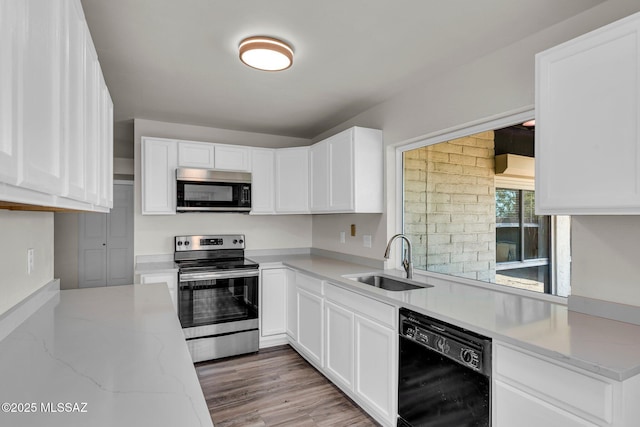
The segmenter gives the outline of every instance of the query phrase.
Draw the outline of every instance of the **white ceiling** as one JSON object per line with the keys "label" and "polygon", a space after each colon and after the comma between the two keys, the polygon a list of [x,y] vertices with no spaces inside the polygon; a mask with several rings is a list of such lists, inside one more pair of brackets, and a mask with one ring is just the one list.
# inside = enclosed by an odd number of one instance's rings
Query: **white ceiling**
{"label": "white ceiling", "polygon": [[[115,106],[115,121],[120,124],[138,118],[292,136],[311,138],[369,108],[411,84],[465,63],[519,40],[598,4],[603,0],[333,0],[316,1],[287,0],[81,0]],[[237,47],[242,38],[254,35],[274,36],[290,42],[295,52],[293,68],[279,73],[261,72],[245,66],[238,60]]]}

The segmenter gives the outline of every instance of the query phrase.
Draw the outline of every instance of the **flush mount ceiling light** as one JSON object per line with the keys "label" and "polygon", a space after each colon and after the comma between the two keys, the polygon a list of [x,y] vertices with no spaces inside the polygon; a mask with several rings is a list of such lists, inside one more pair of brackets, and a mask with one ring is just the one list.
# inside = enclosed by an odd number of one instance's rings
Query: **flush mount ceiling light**
{"label": "flush mount ceiling light", "polygon": [[248,37],[242,41],[239,46],[239,56],[241,61],[248,66],[261,70],[270,71],[279,71],[287,69],[292,66],[293,58],[293,50],[289,45],[282,41],[274,38],[264,36]]}
{"label": "flush mount ceiling light", "polygon": [[535,119],[527,121],[521,124],[524,126],[527,127],[531,127],[535,126]]}

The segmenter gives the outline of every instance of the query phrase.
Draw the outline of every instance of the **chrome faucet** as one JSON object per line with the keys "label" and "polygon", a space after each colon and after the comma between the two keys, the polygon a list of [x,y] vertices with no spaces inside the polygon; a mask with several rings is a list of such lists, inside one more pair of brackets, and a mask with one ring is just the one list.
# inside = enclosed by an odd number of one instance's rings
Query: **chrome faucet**
{"label": "chrome faucet", "polygon": [[413,275],[412,250],[411,242],[408,237],[403,234],[395,234],[389,241],[384,254],[384,258],[389,259],[391,247],[392,243],[398,238],[401,238],[405,240],[407,244],[407,248],[404,252],[404,258],[402,264],[406,272],[408,279],[412,279]]}

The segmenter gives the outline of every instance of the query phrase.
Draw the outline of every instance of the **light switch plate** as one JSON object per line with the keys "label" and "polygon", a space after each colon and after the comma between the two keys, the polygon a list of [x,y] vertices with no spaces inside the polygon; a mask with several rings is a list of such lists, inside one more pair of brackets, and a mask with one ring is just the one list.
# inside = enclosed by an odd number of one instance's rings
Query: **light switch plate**
{"label": "light switch plate", "polygon": [[346,232],[342,231],[340,233],[340,243],[343,243],[343,245],[346,241]]}
{"label": "light switch plate", "polygon": [[371,248],[372,246],[372,236],[370,235],[363,235],[363,246],[367,248]]}

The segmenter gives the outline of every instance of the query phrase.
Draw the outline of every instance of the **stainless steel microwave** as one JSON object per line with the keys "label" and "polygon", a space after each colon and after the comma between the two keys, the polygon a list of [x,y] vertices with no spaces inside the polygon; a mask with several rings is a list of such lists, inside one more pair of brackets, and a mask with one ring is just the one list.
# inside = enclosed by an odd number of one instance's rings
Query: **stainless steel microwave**
{"label": "stainless steel microwave", "polygon": [[177,190],[177,197],[176,212],[239,212],[248,213],[251,209],[251,174],[243,172],[234,172],[189,168],[178,168],[176,172]]}

